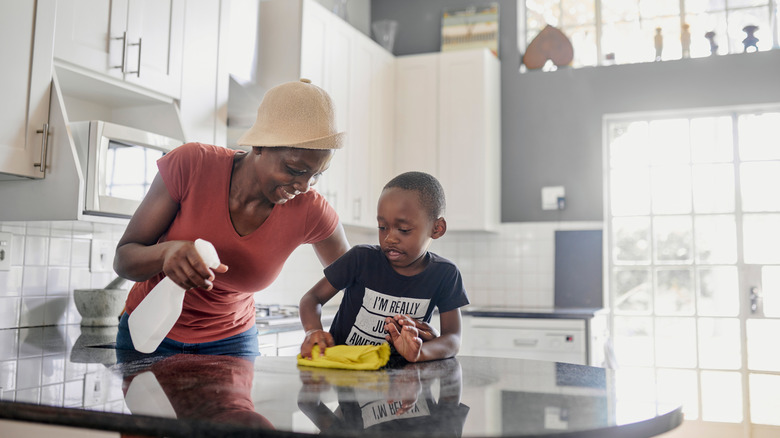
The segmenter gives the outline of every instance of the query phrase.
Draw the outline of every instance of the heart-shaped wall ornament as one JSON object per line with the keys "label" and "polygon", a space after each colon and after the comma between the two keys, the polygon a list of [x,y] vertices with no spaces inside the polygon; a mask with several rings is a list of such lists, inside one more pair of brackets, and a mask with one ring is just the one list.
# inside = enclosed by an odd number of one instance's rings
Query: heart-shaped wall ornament
{"label": "heart-shaped wall ornament", "polygon": [[532,41],[528,46],[522,60],[528,69],[538,69],[543,67],[549,58],[557,67],[570,65],[573,59],[573,48],[571,43],[567,36],[558,29],[550,25],[546,25]]}

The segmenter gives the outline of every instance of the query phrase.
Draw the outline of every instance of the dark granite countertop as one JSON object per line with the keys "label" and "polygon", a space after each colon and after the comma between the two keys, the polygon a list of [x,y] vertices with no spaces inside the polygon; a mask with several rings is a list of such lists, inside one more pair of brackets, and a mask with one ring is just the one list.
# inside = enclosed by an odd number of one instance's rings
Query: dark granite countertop
{"label": "dark granite countertop", "polygon": [[86,363],[90,366],[74,366],[68,378],[83,382],[83,396],[36,403],[14,401],[4,397],[0,404],[0,418],[77,427],[118,431],[128,434],[175,437],[267,436],[271,437],[338,436],[381,437],[385,436],[466,437],[650,437],[672,429],[682,422],[681,405],[662,403],[653,395],[625,389],[632,386],[612,370],[553,362],[465,356],[413,365],[392,359],[388,367],[378,371],[352,371],[298,367],[294,357],[244,357],[189,355],[160,356],[120,353],[104,346],[111,329],[97,330],[81,329],[81,335],[71,342],[79,326],[67,326],[68,335],[58,334],[57,327],[26,329],[26,336],[18,336],[20,348],[63,360],[66,367]]}
{"label": "dark granite countertop", "polygon": [[606,310],[599,308],[573,308],[551,307],[541,308],[492,306],[467,306],[462,309],[462,314],[467,315],[481,317],[527,318],[573,319],[589,319]]}

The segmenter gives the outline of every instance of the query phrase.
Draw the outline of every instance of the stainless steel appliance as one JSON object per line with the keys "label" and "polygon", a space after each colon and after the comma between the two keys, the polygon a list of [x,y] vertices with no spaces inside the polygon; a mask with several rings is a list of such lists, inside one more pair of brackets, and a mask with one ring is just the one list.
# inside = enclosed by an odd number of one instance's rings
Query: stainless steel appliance
{"label": "stainless steel appliance", "polygon": [[147,192],[157,172],[156,160],[183,143],[183,141],[146,131],[104,121],[94,120],[70,123],[70,127],[85,180],[84,214],[119,217],[131,217]]}

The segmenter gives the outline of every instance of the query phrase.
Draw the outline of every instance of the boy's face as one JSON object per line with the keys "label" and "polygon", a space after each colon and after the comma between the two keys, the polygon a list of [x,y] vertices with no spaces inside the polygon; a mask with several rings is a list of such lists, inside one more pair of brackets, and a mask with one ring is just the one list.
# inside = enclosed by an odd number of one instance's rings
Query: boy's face
{"label": "boy's face", "polygon": [[440,220],[434,221],[422,205],[418,193],[414,191],[397,188],[390,188],[383,191],[378,202],[378,226],[379,244],[385,256],[395,270],[404,275],[413,275],[422,271],[425,266],[424,256],[432,239],[437,238],[442,234],[437,231],[436,223]]}

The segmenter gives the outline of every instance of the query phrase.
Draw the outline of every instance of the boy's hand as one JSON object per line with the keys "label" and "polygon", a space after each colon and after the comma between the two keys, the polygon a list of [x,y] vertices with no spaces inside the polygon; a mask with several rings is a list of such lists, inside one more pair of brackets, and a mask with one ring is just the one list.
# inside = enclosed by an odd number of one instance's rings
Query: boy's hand
{"label": "boy's hand", "polygon": [[399,402],[400,405],[395,414],[399,416],[411,410],[415,407],[418,400],[422,392],[422,385],[419,370],[407,368],[406,367],[403,374],[390,374],[390,383],[388,401],[390,403]]}
{"label": "boy's hand", "polygon": [[314,345],[319,345],[320,351],[320,356],[324,355],[325,349],[328,347],[334,346],[334,339],[330,333],[321,329],[314,329],[306,332],[305,338],[302,344],[300,353],[303,358],[312,359],[312,349]]}
{"label": "boy's hand", "polygon": [[418,336],[425,342],[432,340],[438,337],[439,335],[438,331],[428,323],[415,319],[408,315],[397,314],[393,317],[386,318],[386,325],[395,325],[399,332],[403,326],[408,325],[415,327],[418,331]]}
{"label": "boy's hand", "polygon": [[416,362],[419,360],[422,348],[423,340],[419,335],[419,331],[413,323],[398,321],[392,317],[388,317],[385,324],[385,328],[388,333],[386,340],[392,344],[398,352],[409,362]]}

